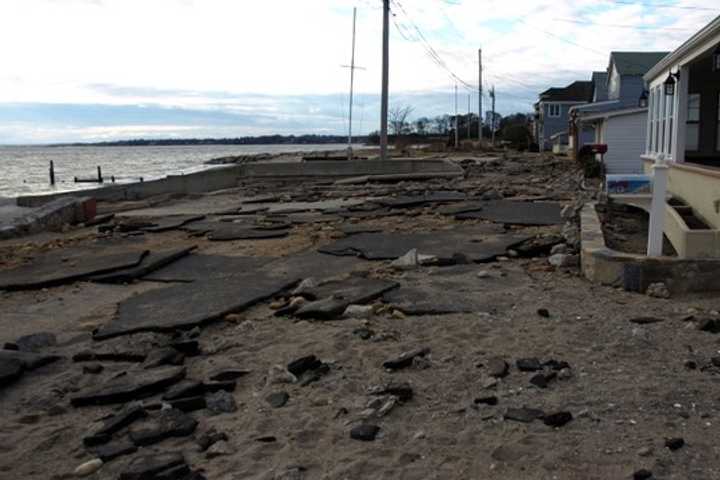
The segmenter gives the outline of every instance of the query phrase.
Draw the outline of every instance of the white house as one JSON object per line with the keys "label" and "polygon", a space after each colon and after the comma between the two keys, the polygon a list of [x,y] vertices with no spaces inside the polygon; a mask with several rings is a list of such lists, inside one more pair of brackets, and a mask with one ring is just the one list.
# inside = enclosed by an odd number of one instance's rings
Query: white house
{"label": "white house", "polygon": [[720,257],[720,17],[717,18],[664,58],[645,74],[644,79],[649,87],[649,108],[645,151],[642,157],[645,171],[651,173],[653,163],[661,154],[670,162],[668,189],[674,198],[688,205],[694,215],[710,228],[697,229],[673,223],[673,215],[666,215],[666,235],[673,241],[680,234],[671,230],[680,228],[689,243],[680,246],[693,254],[687,256],[709,256]]}

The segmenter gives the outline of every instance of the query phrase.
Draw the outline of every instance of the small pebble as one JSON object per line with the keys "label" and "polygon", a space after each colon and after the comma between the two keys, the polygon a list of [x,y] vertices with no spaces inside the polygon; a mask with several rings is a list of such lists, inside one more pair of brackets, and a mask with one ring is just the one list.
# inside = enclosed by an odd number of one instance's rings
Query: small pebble
{"label": "small pebble", "polygon": [[96,458],[80,465],[75,469],[74,474],[77,477],[83,477],[88,476],[94,473],[100,469],[103,465],[103,460]]}

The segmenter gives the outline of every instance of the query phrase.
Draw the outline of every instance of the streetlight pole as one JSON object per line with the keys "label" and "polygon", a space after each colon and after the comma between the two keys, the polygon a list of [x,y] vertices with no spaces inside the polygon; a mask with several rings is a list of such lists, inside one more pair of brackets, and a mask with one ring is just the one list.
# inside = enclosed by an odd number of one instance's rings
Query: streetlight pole
{"label": "streetlight pole", "polygon": [[383,49],[382,72],[382,88],[381,111],[380,146],[380,156],[381,160],[388,160],[388,101],[389,79],[389,26],[390,0],[383,0]]}

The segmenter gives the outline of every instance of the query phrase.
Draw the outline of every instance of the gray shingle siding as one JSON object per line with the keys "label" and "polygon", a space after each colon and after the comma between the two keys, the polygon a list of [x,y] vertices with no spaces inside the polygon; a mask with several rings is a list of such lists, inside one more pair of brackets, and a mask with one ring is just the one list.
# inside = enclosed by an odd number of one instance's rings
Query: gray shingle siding
{"label": "gray shingle siding", "polygon": [[545,103],[541,103],[542,113],[541,145],[539,146],[543,149],[548,149],[552,148],[552,142],[549,138],[554,134],[568,131],[569,123],[569,109],[574,105],[568,104],[560,104],[560,117],[550,117],[549,112],[549,104],[554,102]]}

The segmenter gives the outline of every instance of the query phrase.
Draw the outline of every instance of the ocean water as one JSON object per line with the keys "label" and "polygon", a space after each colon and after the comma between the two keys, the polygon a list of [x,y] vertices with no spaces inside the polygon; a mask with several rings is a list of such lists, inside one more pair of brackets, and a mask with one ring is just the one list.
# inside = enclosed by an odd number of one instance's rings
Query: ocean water
{"label": "ocean water", "polygon": [[[266,153],[275,154],[279,153],[339,150],[345,149],[345,145],[328,144],[324,145],[249,145],[227,146],[217,145],[195,146],[106,147],[59,147],[37,146],[0,146],[0,197],[14,197],[29,194],[48,193],[97,187],[98,183],[74,183],[73,178],[97,178],[97,166],[101,167],[106,183],[114,175],[119,184],[136,181],[139,176],[146,180],[161,178],[169,174],[188,173],[214,167],[203,164],[208,160],[227,156]],[[56,184],[53,188],[49,183],[49,163],[54,161]]]}

